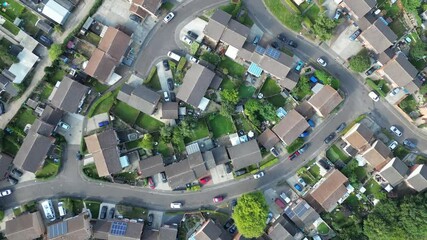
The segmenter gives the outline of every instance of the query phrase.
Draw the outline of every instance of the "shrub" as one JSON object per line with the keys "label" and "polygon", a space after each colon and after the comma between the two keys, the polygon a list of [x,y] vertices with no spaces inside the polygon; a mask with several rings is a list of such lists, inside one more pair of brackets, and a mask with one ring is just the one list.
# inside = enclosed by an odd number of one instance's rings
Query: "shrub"
{"label": "shrub", "polygon": [[356,55],[352,57],[349,61],[350,69],[356,72],[362,72],[366,70],[370,67],[370,59],[367,51],[366,50],[362,50]]}
{"label": "shrub", "polygon": [[144,82],[145,84],[150,82],[152,79],[154,75],[154,73],[155,75],[157,71],[157,67],[155,66],[153,66],[150,71],[147,77]]}

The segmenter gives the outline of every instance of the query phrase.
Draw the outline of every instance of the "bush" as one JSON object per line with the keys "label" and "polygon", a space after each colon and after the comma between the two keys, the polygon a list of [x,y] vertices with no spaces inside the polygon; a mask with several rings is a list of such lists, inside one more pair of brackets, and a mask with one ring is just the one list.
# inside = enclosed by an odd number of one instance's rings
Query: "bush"
{"label": "bush", "polygon": [[356,72],[362,72],[368,69],[370,66],[371,65],[369,56],[367,50],[361,50],[358,54],[352,57],[349,61],[350,69]]}
{"label": "bush", "polygon": [[49,52],[49,58],[53,61],[57,59],[63,52],[63,48],[61,44],[54,44],[50,47]]}
{"label": "bush", "polygon": [[217,65],[221,62],[221,58],[217,55],[213,53],[205,52],[201,57],[201,59],[206,61],[216,66]]}
{"label": "bush", "polygon": [[177,71],[182,71],[185,66],[186,62],[187,62],[186,58],[182,57],[181,58],[177,66],[177,70],[176,68]]}
{"label": "bush", "polygon": [[375,81],[369,78],[367,78],[366,81],[367,85],[369,86],[379,94],[383,97],[387,97],[386,96],[389,91],[388,87],[386,85],[386,81],[384,80],[377,80]]}
{"label": "bush", "polygon": [[190,54],[194,56],[194,54],[195,56],[197,52],[200,46],[201,45],[197,42],[193,41],[190,47]]}
{"label": "bush", "polygon": [[296,140],[286,147],[288,153],[292,154],[293,153],[297,150],[304,144],[304,140],[301,138],[297,138]]}
{"label": "bush", "polygon": [[152,79],[155,73],[156,75],[157,71],[157,67],[155,66],[153,66],[150,71],[147,77],[144,82],[145,84],[149,83]]}

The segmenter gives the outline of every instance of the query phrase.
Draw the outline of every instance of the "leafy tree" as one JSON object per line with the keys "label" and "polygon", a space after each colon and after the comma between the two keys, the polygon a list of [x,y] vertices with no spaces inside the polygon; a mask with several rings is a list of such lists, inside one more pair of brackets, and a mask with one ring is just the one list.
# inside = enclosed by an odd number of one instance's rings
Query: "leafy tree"
{"label": "leafy tree", "polygon": [[162,140],[168,143],[172,140],[173,131],[173,127],[169,125],[164,125],[164,126],[160,128],[160,135]]}
{"label": "leafy tree", "polygon": [[234,109],[233,105],[232,105],[228,103],[223,103],[221,106],[220,111],[219,113],[224,116],[227,117],[231,117],[232,112],[233,114]]}
{"label": "leafy tree", "polygon": [[427,85],[425,84],[421,86],[420,89],[420,94],[426,95],[427,93]]}
{"label": "leafy tree", "polygon": [[225,89],[220,92],[221,98],[224,101],[233,105],[237,104],[237,103],[239,100],[238,91],[235,89]]}
{"label": "leafy tree", "polygon": [[49,52],[49,58],[53,61],[57,59],[63,52],[63,49],[61,45],[59,44],[54,44],[50,47]]}
{"label": "leafy tree", "polygon": [[368,69],[370,66],[371,65],[369,56],[367,51],[366,50],[362,50],[356,55],[352,57],[349,61],[350,69],[351,69],[356,72],[362,72]]}
{"label": "leafy tree", "polygon": [[292,91],[293,96],[300,100],[311,93],[311,90],[308,77],[304,75],[305,76],[302,76],[295,87]]}
{"label": "leafy tree", "polygon": [[418,41],[412,45],[409,52],[411,58],[416,59],[416,60],[421,59],[427,56],[427,44],[421,41]]}
{"label": "leafy tree", "polygon": [[173,130],[173,136],[171,140],[175,145],[178,145],[182,143],[183,141],[183,136],[181,132],[181,128],[177,127],[176,126]]}
{"label": "leafy tree", "polygon": [[190,123],[189,124],[188,120],[184,120],[183,122],[182,120],[179,126],[180,132],[183,137],[191,137],[193,133]]}
{"label": "leafy tree", "polygon": [[275,107],[270,103],[265,101],[261,101],[254,99],[249,99],[245,104],[245,113],[248,117],[251,122],[256,125],[260,125],[261,121],[267,120],[268,121],[276,121],[278,118],[276,114]]}
{"label": "leafy tree", "polygon": [[201,59],[206,61],[214,65],[218,65],[220,63],[221,59],[218,55],[213,53],[207,52],[205,52],[201,57]]}
{"label": "leafy tree", "polygon": [[403,5],[403,7],[404,7],[406,11],[410,12],[414,12],[415,14],[417,11],[417,7],[418,9],[421,5],[421,1],[419,0],[403,0],[401,1]]}
{"label": "leafy tree", "polygon": [[143,138],[141,143],[141,147],[147,150],[152,150],[153,148],[153,138],[151,134],[147,133],[148,134],[145,134]]}
{"label": "leafy tree", "polygon": [[251,193],[245,194],[239,198],[238,203],[234,211],[232,216],[235,221],[238,230],[244,237],[249,238],[255,238],[259,237],[264,233],[264,229],[266,226],[266,221],[268,213],[268,206],[264,197],[261,192],[255,192]]}
{"label": "leafy tree", "polygon": [[324,41],[328,40],[332,38],[332,34],[334,29],[337,25],[337,22],[336,22],[330,18],[323,14],[316,19],[314,26],[313,24],[313,32],[317,35],[320,40]]}

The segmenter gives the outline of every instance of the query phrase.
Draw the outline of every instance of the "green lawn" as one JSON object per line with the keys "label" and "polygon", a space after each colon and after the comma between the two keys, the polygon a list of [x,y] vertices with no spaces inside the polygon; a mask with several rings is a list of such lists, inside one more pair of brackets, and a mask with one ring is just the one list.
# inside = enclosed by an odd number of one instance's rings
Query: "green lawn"
{"label": "green lawn", "polygon": [[118,102],[115,106],[113,111],[116,116],[125,122],[131,125],[133,125],[138,117],[138,116],[140,112],[136,109],[123,102],[119,101]]}
{"label": "green lawn", "polygon": [[276,95],[265,99],[269,102],[276,107],[281,107],[285,106],[286,102],[286,97],[285,99],[282,95],[278,94]]}
{"label": "green lawn", "polygon": [[414,111],[417,111],[418,107],[417,108],[417,103],[415,99],[412,95],[409,95],[399,103],[399,107],[406,113],[409,114]]}
{"label": "green lawn", "polygon": [[53,90],[53,86],[49,83],[47,82],[46,81],[44,85],[43,83],[43,89],[40,95],[40,101],[44,101],[48,99]]}
{"label": "green lawn", "polygon": [[52,83],[56,84],[55,83],[62,80],[66,73],[65,72],[63,69],[60,68],[56,70],[52,76]]}
{"label": "green lawn", "polygon": [[343,161],[344,163],[348,163],[351,159],[351,157],[350,157],[343,152],[340,148],[335,145],[333,145],[326,151],[326,155],[329,160],[334,163],[339,160]]}
{"label": "green lawn", "polygon": [[301,138],[297,138],[296,140],[286,147],[288,153],[292,154],[293,153],[297,150],[304,144],[304,140]]}
{"label": "green lawn", "polygon": [[107,85],[105,85],[97,81],[96,79],[92,78],[90,82],[89,83],[90,86],[94,88],[97,92],[101,93],[107,90],[110,87]]}
{"label": "green lawn", "polygon": [[151,79],[147,84],[146,82],[146,86],[150,88],[155,91],[158,91],[162,89],[161,86],[159,78],[157,74],[157,71],[151,78]]}
{"label": "green lawn", "polygon": [[242,85],[239,89],[239,97],[242,98],[251,98],[255,92],[256,90],[256,88],[252,86],[248,86]]}
{"label": "green lawn", "polygon": [[248,119],[242,114],[236,116],[234,116],[234,123],[235,123],[238,130],[244,130],[245,132],[254,131],[258,132],[258,131]]}
{"label": "green lawn", "polygon": [[[0,15],[4,16],[7,19],[13,22],[18,16],[20,16],[23,11],[24,11],[25,7],[18,2],[20,1],[11,0],[7,0],[9,1],[2,1],[1,3],[7,2],[8,4],[9,5],[5,8],[4,8],[3,7],[1,12],[0,10]],[[3,10],[4,9],[4,11]]]}
{"label": "green lawn", "polygon": [[86,206],[91,212],[93,219],[97,219],[99,214],[100,206],[101,203],[96,201],[92,201],[86,200],[85,202]]}
{"label": "green lawn", "polygon": [[141,218],[145,219],[147,214],[147,210],[143,208],[139,207],[135,207],[126,205],[118,205],[120,204],[116,205],[116,209],[124,218],[135,219]]}
{"label": "green lawn", "polygon": [[140,113],[135,123],[138,126],[150,132],[156,131],[160,129],[164,124],[163,123],[148,115],[143,113]]}
{"label": "green lawn", "polygon": [[10,21],[8,20],[6,20],[3,24],[2,26],[6,29],[11,33],[16,36],[19,33],[20,29]]}
{"label": "green lawn", "polygon": [[229,118],[219,114],[216,114],[215,118],[209,121],[208,122],[214,138],[218,138],[225,135],[233,133],[236,131],[233,121]]}
{"label": "green lawn", "polygon": [[95,164],[87,164],[89,165],[85,165],[82,170],[83,170],[83,173],[90,178],[98,180],[105,180],[105,178],[101,177],[99,177],[98,172],[97,172]]}
{"label": "green lawn", "polygon": [[236,84],[233,82],[234,81],[228,78],[224,78],[220,86],[221,89],[232,89],[236,88]]}
{"label": "green lawn", "polygon": [[204,138],[209,136],[209,131],[205,119],[200,119],[197,123],[196,129],[195,127],[193,130],[193,135],[191,138],[187,138],[185,139],[185,143],[187,143],[195,141],[199,139]]}
{"label": "green lawn", "polygon": [[118,89],[113,92],[110,92],[104,95],[95,102],[91,107],[88,112],[88,117],[91,117],[98,114],[102,113],[109,112],[109,111],[113,105],[116,97],[118,93],[119,89]]}
{"label": "green lawn", "polygon": [[366,81],[367,85],[381,96],[384,97],[386,97],[387,94],[390,90],[387,85],[387,84],[386,80],[382,79],[378,80],[373,80],[369,78],[367,78]]}
{"label": "green lawn", "polygon": [[393,151],[394,156],[401,158],[399,159],[404,159],[410,152],[410,151],[401,145],[397,145],[399,146]]}
{"label": "green lawn", "polygon": [[89,32],[85,35],[84,35],[83,39],[91,43],[96,46],[98,45],[101,39],[101,37],[92,32]]}
{"label": "green lawn", "polygon": [[317,227],[317,231],[321,234],[323,235],[328,234],[329,230],[328,226],[323,222]]}
{"label": "green lawn", "polygon": [[33,110],[29,108],[24,107],[19,110],[17,115],[13,118],[16,119],[16,122],[14,122],[14,125],[20,129],[23,130],[27,124],[31,124],[35,121],[36,117],[33,113]]}
{"label": "green lawn", "polygon": [[315,165],[312,165],[308,171],[309,171],[311,175],[312,175],[316,178],[320,178],[321,177],[320,174],[320,168],[317,164],[313,164]]}
{"label": "green lawn", "polygon": [[59,168],[59,164],[57,164],[50,160],[46,160],[44,165],[42,169],[38,170],[35,174],[36,178],[43,179],[45,179],[53,177],[57,175]]}
{"label": "green lawn", "polygon": [[386,198],[386,194],[383,192],[381,187],[374,179],[370,179],[365,185],[366,190],[365,195],[369,195],[371,194],[377,199],[381,200]]}
{"label": "green lawn", "polygon": [[359,182],[364,182],[367,176],[367,175],[366,171],[364,167],[358,167],[355,169],[355,173]]}
{"label": "green lawn", "polygon": [[76,215],[81,213],[84,207],[83,202],[81,199],[71,199],[72,209],[73,209],[73,213]]}
{"label": "green lawn", "polygon": [[281,0],[264,0],[264,2],[266,6],[271,12],[282,24],[291,29],[298,32],[302,29],[301,23],[302,19],[300,15],[294,13],[289,11],[287,7],[285,6]]}
{"label": "green lawn", "polygon": [[312,22],[316,22],[315,21],[319,15],[320,11],[320,9],[314,1],[313,4],[303,15],[303,16],[307,16]]}
{"label": "green lawn", "polygon": [[398,20],[400,19],[395,19],[389,26],[398,37],[398,38],[402,37],[405,33],[406,32],[406,28],[404,24],[400,21]]}
{"label": "green lawn", "polygon": [[221,69],[227,69],[228,71],[228,75],[229,75],[236,78],[242,78],[246,70],[244,66],[243,66],[231,59],[227,57],[224,57],[220,62],[218,66]]}
{"label": "green lawn", "polygon": [[171,11],[174,6],[174,4],[170,2],[166,2],[162,4],[161,9],[164,9],[168,11]]}
{"label": "green lawn", "polygon": [[14,141],[13,137],[11,136],[7,136],[3,139],[2,146],[2,151],[12,156],[15,156],[18,151],[20,147],[20,145]]}
{"label": "green lawn", "polygon": [[30,11],[26,9],[25,9],[19,17],[23,20],[23,23],[21,23],[21,27],[23,27],[25,32],[31,35],[35,35],[38,33],[39,29],[39,28],[35,26],[36,22],[38,21],[38,17]]}
{"label": "green lawn", "polygon": [[171,150],[174,150],[170,148],[167,143],[163,141],[159,141],[159,143],[157,147],[157,151],[162,154],[163,157],[168,157],[172,155],[173,151]]}
{"label": "green lawn", "polygon": [[275,80],[271,78],[267,78],[262,87],[260,91],[264,96],[265,97],[267,97],[278,94],[281,92],[281,88],[278,85]]}

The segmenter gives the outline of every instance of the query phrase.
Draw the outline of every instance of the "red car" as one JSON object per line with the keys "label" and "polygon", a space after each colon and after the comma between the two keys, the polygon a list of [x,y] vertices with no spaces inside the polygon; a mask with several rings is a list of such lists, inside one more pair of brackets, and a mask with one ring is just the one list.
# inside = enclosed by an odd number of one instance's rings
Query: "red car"
{"label": "red car", "polygon": [[213,198],[213,202],[215,203],[219,203],[223,201],[224,199],[224,197],[222,196],[217,196]]}
{"label": "red car", "polygon": [[207,184],[211,179],[210,177],[205,177],[199,180],[199,182],[203,185]]}
{"label": "red car", "polygon": [[293,160],[295,158],[300,155],[300,152],[297,151],[293,153],[294,154],[289,155],[289,160]]}
{"label": "red car", "polygon": [[155,184],[152,178],[153,177],[148,177],[148,182],[149,186],[151,189],[155,189]]}

